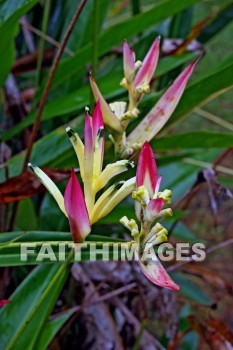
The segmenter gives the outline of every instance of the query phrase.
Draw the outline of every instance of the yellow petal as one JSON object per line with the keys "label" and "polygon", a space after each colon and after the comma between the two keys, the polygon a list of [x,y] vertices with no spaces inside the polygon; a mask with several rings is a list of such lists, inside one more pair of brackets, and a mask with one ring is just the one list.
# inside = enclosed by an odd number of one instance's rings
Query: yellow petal
{"label": "yellow petal", "polygon": [[84,147],[83,143],[77,133],[73,131],[70,127],[67,127],[66,130],[74,149],[78,159],[80,170],[81,176],[83,180],[84,178]]}
{"label": "yellow petal", "polygon": [[107,165],[97,180],[96,185],[96,192],[97,192],[105,186],[108,182],[111,179],[115,176],[129,169],[134,167],[134,163],[127,160],[120,160],[122,161],[118,161],[115,163]]}
{"label": "yellow petal", "polygon": [[47,189],[51,194],[54,198],[59,206],[62,212],[67,216],[67,215],[64,204],[64,198],[60,191],[53,181],[38,167],[33,165],[30,163],[27,164],[36,175]]}
{"label": "yellow petal", "polygon": [[91,224],[92,224],[97,221],[98,221],[98,217],[100,212],[102,209],[110,199],[113,194],[124,184],[124,180],[113,185],[106,190],[98,199],[94,205],[94,206],[90,214],[90,220]]}
{"label": "yellow petal", "polygon": [[124,182],[121,182],[112,186],[106,191],[103,194],[98,200],[95,205],[91,214],[91,223],[93,223],[102,218],[111,212],[115,206],[125,198],[132,192],[135,187],[136,180],[136,176]]}

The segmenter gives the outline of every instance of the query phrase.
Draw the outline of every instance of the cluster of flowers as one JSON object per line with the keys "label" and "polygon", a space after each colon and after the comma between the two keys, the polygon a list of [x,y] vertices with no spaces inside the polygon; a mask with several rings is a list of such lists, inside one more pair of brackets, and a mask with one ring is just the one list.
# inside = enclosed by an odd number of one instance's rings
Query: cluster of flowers
{"label": "cluster of flowers", "polygon": [[144,95],[150,93],[150,84],[157,66],[159,54],[160,37],[156,38],[143,61],[136,61],[135,55],[134,51],[130,48],[126,40],[123,45],[123,59],[124,77],[120,83],[128,92],[128,104],[124,101],[117,101],[108,105],[103,96],[94,79],[90,75],[90,83],[95,100],[100,102],[105,124],[110,129],[111,133],[110,137],[114,144],[115,148],[115,152],[119,158],[126,158],[136,150],[140,149],[145,141],[150,141],[162,128],[171,116],[181,98],[187,83],[199,59],[197,59],[185,68],[145,117],[138,123],[137,127],[126,136],[126,130],[131,120],[137,118],[140,112],[138,105]]}
{"label": "cluster of flowers", "polygon": [[[76,132],[68,127],[66,130],[78,158],[80,173],[83,184],[84,194],[73,169],[65,191],[64,197],[53,181],[40,169],[36,166],[28,164],[57,202],[61,210],[68,218],[73,241],[77,243],[84,242],[87,236],[91,231],[91,226],[105,216],[119,203],[131,193],[135,203],[135,212],[140,224],[140,230],[136,221],[125,216],[120,221],[131,233],[133,241],[137,243],[139,255],[142,256],[145,249],[148,249],[167,240],[167,231],[157,220],[172,214],[171,209],[163,206],[170,204],[171,194],[170,190],[159,191],[161,180],[158,174],[153,151],[148,143],[163,126],[170,117],[179,101],[190,76],[197,62],[197,59],[181,73],[148,114],[130,134],[126,136],[126,129],[131,119],[137,118],[139,113],[138,104],[144,94],[150,92],[150,85],[158,60],[160,39],[156,38],[142,63],[135,60],[135,54],[125,40],[123,47],[123,55],[124,77],[120,84],[128,90],[129,103],[121,101],[108,104],[104,99],[94,79],[90,75],[90,84],[97,103],[92,118],[86,108],[84,132],[84,144]],[[175,290],[179,290],[179,286],[169,277],[159,260],[147,261],[142,260],[138,263],[143,273],[155,284]],[[114,144],[116,154],[121,160],[106,166],[103,170],[104,146],[104,123],[110,130],[110,137]],[[115,176],[134,167],[134,163],[124,158],[128,158],[137,149],[141,149],[138,162],[136,176],[126,181],[121,181],[107,187],[108,182]],[[102,194],[96,199],[98,192],[103,189]]]}

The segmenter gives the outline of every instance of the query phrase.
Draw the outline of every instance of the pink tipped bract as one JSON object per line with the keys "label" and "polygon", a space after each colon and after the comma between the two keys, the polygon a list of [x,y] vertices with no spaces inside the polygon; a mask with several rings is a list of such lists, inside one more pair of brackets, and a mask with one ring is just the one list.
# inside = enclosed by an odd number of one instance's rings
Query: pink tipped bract
{"label": "pink tipped bract", "polygon": [[152,45],[144,59],[142,63],[142,65],[137,74],[135,78],[134,83],[135,87],[136,87],[144,83],[146,83],[150,84],[152,78],[156,69],[159,57],[159,53],[160,37],[157,37],[154,41]]}
{"label": "pink tipped bract", "polygon": [[72,170],[70,179],[67,185],[65,192],[64,199],[65,207],[68,217],[72,236],[75,243],[79,243],[84,241],[86,236],[90,233],[91,230],[89,218],[84,198],[82,190],[75,173],[74,170]]}
{"label": "pink tipped bract", "polygon": [[155,190],[158,178],[157,168],[155,159],[153,151],[151,147],[148,142],[145,142],[142,147],[139,157],[138,161],[136,179],[136,183],[137,187],[139,187],[143,185],[146,187],[149,192],[151,198],[152,198]]}
{"label": "pink tipped bract", "polygon": [[163,267],[159,260],[155,260],[157,261],[152,261],[146,262],[140,261],[139,264],[140,267],[145,276],[153,283],[158,286],[167,288],[172,290],[179,291],[180,287],[172,280],[166,271]]}

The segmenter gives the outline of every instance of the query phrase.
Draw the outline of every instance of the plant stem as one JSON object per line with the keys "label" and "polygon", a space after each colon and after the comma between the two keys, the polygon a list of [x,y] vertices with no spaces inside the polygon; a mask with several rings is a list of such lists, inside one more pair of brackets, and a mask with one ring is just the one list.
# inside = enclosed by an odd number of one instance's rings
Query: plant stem
{"label": "plant stem", "polygon": [[[95,80],[96,77],[96,73],[98,58],[98,41],[99,21],[99,0],[94,0],[93,17],[93,38],[92,57],[92,75]],[[94,105],[94,98],[91,90],[90,95],[90,104],[91,110],[93,109]]]}
{"label": "plant stem", "polygon": [[214,168],[216,171],[224,173],[229,175],[233,175],[233,169],[228,168],[220,165],[215,165],[211,163],[206,162],[194,159],[188,158],[183,158],[183,160],[182,160],[184,163],[193,165],[198,167],[209,168]]}
{"label": "plant stem", "polygon": [[[41,38],[42,38],[47,42],[53,45],[54,47],[59,48],[60,48],[61,44],[57,41],[52,38],[36,28],[30,24],[25,21],[26,20],[21,19],[20,22],[21,26],[22,26]],[[73,51],[67,48],[65,48],[64,51],[65,52],[70,56],[74,56],[75,54]]]}
{"label": "plant stem", "polygon": [[32,131],[29,140],[25,158],[22,171],[23,172],[26,170],[28,161],[29,161],[31,155],[33,144],[37,134],[39,127],[41,119],[45,104],[46,103],[50,88],[58,66],[58,64],[63,53],[66,45],[74,27],[78,19],[87,0],[82,0],[72,19],[70,23],[63,39],[60,47],[58,50],[53,63],[47,80],[46,85],[41,98],[36,116]]}
{"label": "plant stem", "polygon": [[233,124],[232,124],[229,122],[224,120],[224,119],[217,116],[207,111],[200,108],[197,108],[195,111],[196,113],[205,118],[219,125],[224,128],[229,129],[227,130],[233,131]]}
{"label": "plant stem", "polygon": [[[41,79],[41,74],[42,66],[43,56],[45,45],[45,40],[44,36],[41,36],[39,44],[38,53],[38,57],[36,71],[35,90],[35,94],[37,94]],[[48,24],[50,10],[51,0],[45,0],[43,16],[42,23],[42,32],[45,36],[46,35]]]}

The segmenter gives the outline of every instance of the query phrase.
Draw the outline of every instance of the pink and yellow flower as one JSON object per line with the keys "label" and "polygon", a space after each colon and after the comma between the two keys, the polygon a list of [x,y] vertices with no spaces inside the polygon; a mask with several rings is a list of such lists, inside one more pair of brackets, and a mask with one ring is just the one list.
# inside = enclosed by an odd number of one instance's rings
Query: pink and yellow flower
{"label": "pink and yellow flower", "polygon": [[72,170],[70,179],[66,188],[64,197],[53,181],[39,168],[31,164],[29,166],[45,186],[54,198],[62,211],[68,218],[73,239],[75,243],[83,242],[88,234],[91,232],[91,225],[107,215],[115,206],[132,192],[135,186],[135,178],[118,182],[108,188],[96,199],[96,194],[106,186],[111,178],[134,167],[134,163],[127,160],[120,160],[115,163],[107,165],[102,171],[103,164],[104,148],[104,127],[100,103],[98,102],[96,106],[92,118],[86,110],[84,133],[84,144],[78,134],[68,127],[66,130],[74,149],[78,159],[81,177],[84,187],[84,194],[74,170]]}
{"label": "pink and yellow flower", "polygon": [[135,220],[129,220],[126,216],[122,218],[120,222],[131,231],[131,233],[138,245],[139,255],[139,265],[142,271],[154,284],[174,290],[179,290],[179,286],[171,279],[155,254],[154,255],[155,259],[148,261],[143,259],[144,253],[153,247],[153,246],[167,241],[167,231],[158,221],[155,225],[154,223],[159,219],[173,214],[170,208],[163,209],[165,205],[170,203],[171,191],[167,190],[159,193],[159,188],[161,183],[161,179],[158,175],[156,163],[153,151],[148,142],[145,142],[140,153],[138,162],[136,178],[136,188],[133,192],[132,196],[135,201],[135,209],[136,215],[141,224],[140,231]]}

